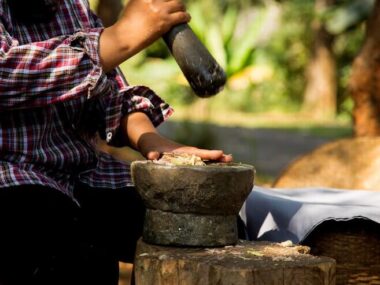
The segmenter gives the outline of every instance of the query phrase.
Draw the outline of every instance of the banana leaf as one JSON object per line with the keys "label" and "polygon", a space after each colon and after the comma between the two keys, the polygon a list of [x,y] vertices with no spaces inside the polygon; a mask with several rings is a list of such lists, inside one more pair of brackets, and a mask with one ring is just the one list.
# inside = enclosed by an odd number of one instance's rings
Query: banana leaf
{"label": "banana leaf", "polygon": [[250,24],[242,35],[236,41],[232,41],[228,48],[229,52],[230,59],[227,70],[227,74],[232,74],[242,69],[246,65],[250,58],[254,49],[259,35],[263,27],[263,24],[267,15],[267,9],[261,9],[256,12]]}
{"label": "banana leaf", "polygon": [[221,66],[225,69],[227,65],[227,55],[225,47],[223,41],[223,36],[219,26],[215,23],[211,24],[211,25],[207,31],[205,44],[208,48],[210,52]]}
{"label": "banana leaf", "polygon": [[233,36],[236,26],[238,15],[238,10],[237,8],[233,6],[229,6],[226,11],[224,17],[222,17],[222,29],[223,41],[225,45],[229,43]]}

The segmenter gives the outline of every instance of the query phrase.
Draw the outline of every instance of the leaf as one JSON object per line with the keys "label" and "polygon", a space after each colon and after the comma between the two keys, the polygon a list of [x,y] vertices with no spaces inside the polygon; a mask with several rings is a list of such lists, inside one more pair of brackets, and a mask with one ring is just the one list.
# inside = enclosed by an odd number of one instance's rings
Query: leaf
{"label": "leaf", "polygon": [[234,51],[230,54],[231,58],[227,72],[230,74],[237,72],[245,67],[254,49],[259,35],[263,27],[263,25],[266,15],[266,9],[264,8],[262,9],[258,9],[254,16],[251,23],[245,30],[243,34],[239,39],[235,41],[229,46],[229,50]]}
{"label": "leaf", "polygon": [[199,38],[203,42],[205,38],[205,31],[207,31],[207,28],[206,19],[203,12],[202,11],[201,2],[196,2],[188,6],[188,11],[191,15],[192,19],[189,24],[194,32]]}
{"label": "leaf", "polygon": [[219,64],[224,68],[226,68],[227,62],[227,57],[225,48],[223,42],[222,34],[220,29],[218,25],[214,23],[213,22],[207,31],[205,44],[208,48]]}
{"label": "leaf", "polygon": [[226,11],[224,17],[222,17],[222,29],[223,41],[225,45],[231,40],[234,32],[236,28],[236,25],[238,16],[238,12],[237,8],[233,6],[229,6]]}

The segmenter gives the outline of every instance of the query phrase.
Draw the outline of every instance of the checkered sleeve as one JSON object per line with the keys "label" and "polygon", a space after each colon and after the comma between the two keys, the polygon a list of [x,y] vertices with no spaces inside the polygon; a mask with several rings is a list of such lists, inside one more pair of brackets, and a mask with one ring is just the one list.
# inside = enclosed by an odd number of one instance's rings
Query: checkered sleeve
{"label": "checkered sleeve", "polygon": [[126,143],[123,140],[123,135],[120,128],[121,119],[131,113],[136,112],[144,112],[150,119],[153,125],[157,126],[171,116],[174,110],[153,91],[149,88],[144,86],[129,86],[120,70],[118,68],[108,75],[110,86],[108,92],[96,99],[87,113],[90,119],[85,121],[95,124],[93,118],[104,118],[98,124],[98,131],[101,137],[107,141],[110,145],[117,146],[122,146]]}
{"label": "checkered sleeve", "polygon": [[5,30],[4,26],[0,21],[0,111],[16,109],[39,107],[72,99],[77,96],[85,96],[89,98],[103,93],[107,86],[107,78],[101,67],[98,52],[98,40],[103,28],[91,28],[77,32],[71,35],[55,37],[45,41],[21,44]]}

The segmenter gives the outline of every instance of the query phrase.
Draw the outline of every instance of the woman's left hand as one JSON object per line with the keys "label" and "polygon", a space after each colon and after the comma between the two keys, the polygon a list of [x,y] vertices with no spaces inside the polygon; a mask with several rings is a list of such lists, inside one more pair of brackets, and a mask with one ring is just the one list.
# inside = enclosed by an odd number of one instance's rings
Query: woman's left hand
{"label": "woman's left hand", "polygon": [[226,154],[221,150],[215,150],[201,149],[196,147],[188,146],[177,143],[162,136],[157,133],[148,133],[143,135],[140,139],[139,146],[140,151],[147,159],[152,160],[159,159],[163,152],[192,154],[198,156],[203,160],[208,160],[224,162],[231,162],[233,159],[232,155]]}
{"label": "woman's left hand", "polygon": [[141,112],[134,112],[122,119],[122,129],[124,129],[129,144],[135,149],[139,151],[143,156],[150,160],[159,159],[164,152],[180,153],[193,154],[200,157],[203,160],[210,160],[222,162],[230,162],[233,160],[232,155],[226,154],[221,150],[208,150],[180,144],[162,136],[156,130],[147,116],[147,115]]}

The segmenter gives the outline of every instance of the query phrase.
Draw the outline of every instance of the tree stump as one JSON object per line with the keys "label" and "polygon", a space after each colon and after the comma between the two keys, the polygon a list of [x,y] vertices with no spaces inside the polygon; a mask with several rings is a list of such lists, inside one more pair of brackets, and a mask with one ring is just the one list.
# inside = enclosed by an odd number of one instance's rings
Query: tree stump
{"label": "tree stump", "polygon": [[303,246],[295,246],[283,244],[277,244],[266,242],[257,242],[239,241],[238,245],[214,248],[192,248],[166,247],[147,244],[141,240],[138,243],[135,266],[136,285],[238,285],[279,284],[283,285],[308,284],[316,285],[321,284],[326,285],[335,284],[335,260],[325,257],[316,257],[308,254],[310,248]]}

